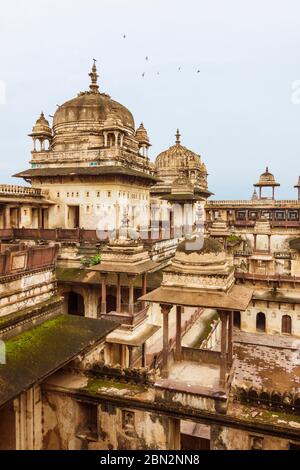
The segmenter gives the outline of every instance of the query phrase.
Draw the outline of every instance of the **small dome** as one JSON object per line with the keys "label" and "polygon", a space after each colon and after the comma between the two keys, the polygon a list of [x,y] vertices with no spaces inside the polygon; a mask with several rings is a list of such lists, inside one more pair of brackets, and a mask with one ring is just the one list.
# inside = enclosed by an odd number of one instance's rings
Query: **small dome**
{"label": "small dome", "polygon": [[[211,237],[205,237],[203,243],[202,248],[198,249],[197,244],[198,246],[197,239],[199,237],[199,245],[202,241],[200,238],[203,235],[199,234],[193,234],[190,239],[186,239],[181,242],[178,246],[176,252],[182,252],[188,254],[197,252],[199,255],[206,254],[214,254],[216,255],[224,251],[222,244],[216,239]],[[195,248],[193,248],[192,244],[195,244]],[[191,246],[188,247],[189,243]]]}
{"label": "small dome", "polygon": [[179,130],[177,129],[175,145],[172,146],[168,149],[160,153],[157,157],[155,163],[157,170],[168,168],[170,169],[175,168],[194,168],[195,166],[201,169],[203,164],[200,156],[187,148],[181,145],[180,141],[180,137]]}
{"label": "small dome", "polygon": [[144,144],[149,145],[149,139],[147,131],[144,126],[142,122],[136,131],[135,134],[135,136],[136,138],[139,143],[140,144]]}
{"label": "small dome", "polygon": [[273,174],[269,172],[269,168],[267,166],[265,172],[261,174],[259,181],[259,182],[254,185],[255,186],[279,186],[279,183],[277,183]]}
{"label": "small dome", "polygon": [[37,120],[32,130],[32,134],[29,135],[34,136],[43,135],[52,136],[52,133],[50,128],[49,123],[46,119],[43,112],[41,112],[41,114],[39,118]]}

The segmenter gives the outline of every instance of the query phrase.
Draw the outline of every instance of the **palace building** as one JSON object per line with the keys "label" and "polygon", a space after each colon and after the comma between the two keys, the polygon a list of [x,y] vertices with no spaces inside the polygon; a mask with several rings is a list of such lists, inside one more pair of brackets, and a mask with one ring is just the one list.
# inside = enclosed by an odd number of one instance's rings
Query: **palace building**
{"label": "palace building", "polygon": [[149,154],[151,143],[145,124],[137,126],[130,111],[101,90],[97,69],[94,61],[88,89],[57,108],[51,126],[42,111],[29,135],[33,143],[29,167],[15,175],[24,185],[0,185],[0,448],[24,450],[113,449],[223,450],[300,449],[300,179],[295,183],[295,200],[276,200],[277,178],[266,168],[254,185],[253,195],[247,200],[217,200],[210,190],[205,158],[181,144],[181,135],[177,129],[174,144],[151,161]]}

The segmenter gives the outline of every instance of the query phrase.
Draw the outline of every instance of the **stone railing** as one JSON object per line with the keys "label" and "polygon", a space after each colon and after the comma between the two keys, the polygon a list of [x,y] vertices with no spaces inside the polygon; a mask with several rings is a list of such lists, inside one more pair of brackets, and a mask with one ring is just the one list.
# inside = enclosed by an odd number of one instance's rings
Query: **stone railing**
{"label": "stone railing", "polygon": [[235,250],[233,254],[234,256],[235,257],[248,257],[252,255],[253,254],[251,250],[236,250],[236,252]]}
{"label": "stone railing", "polygon": [[19,246],[13,245],[11,249],[7,244],[5,251],[0,254],[0,277],[7,276],[42,268],[54,266],[58,252],[58,246],[46,247],[37,247],[35,246],[27,247],[21,244]]}
{"label": "stone railing", "polygon": [[267,199],[253,200],[212,200],[206,203],[206,209],[214,208],[222,206],[246,206],[244,207],[251,206],[272,206],[276,207],[287,206],[295,206],[300,207],[300,200],[274,200],[266,198]]}
{"label": "stone railing", "polygon": [[269,390],[260,388],[254,386],[248,387],[245,386],[241,387],[234,387],[233,391],[235,400],[255,406],[256,405],[265,408],[269,410],[272,409],[281,411],[283,410],[292,412],[300,414],[300,394],[296,392],[288,390],[284,392],[274,389]]}
{"label": "stone railing", "polygon": [[[111,311],[105,314],[101,314],[100,317],[104,319],[119,321],[123,325],[134,326],[140,323],[144,319],[145,319],[149,308],[149,304],[142,302],[136,302],[131,306],[128,304],[121,304],[121,312]],[[133,309],[132,313],[130,313],[130,309]]]}
{"label": "stone railing", "polygon": [[[99,239],[96,230],[87,230],[82,228],[70,229],[59,228],[53,229],[43,229],[21,228],[10,228],[6,229],[0,229],[0,240],[6,239],[36,240],[75,242],[79,243],[82,242],[99,243],[108,240],[114,233],[114,231],[103,233]],[[156,250],[162,247],[161,243],[168,243],[175,246],[177,245],[177,239],[166,240],[162,238],[151,238],[152,234],[150,229],[147,233],[143,232],[142,237],[142,242],[146,244],[156,244]]]}
{"label": "stone railing", "polygon": [[15,185],[0,185],[0,195],[14,196],[16,197],[20,196],[41,197],[45,197],[49,195],[48,191],[37,188],[28,187]]}
{"label": "stone railing", "polygon": [[93,365],[89,371],[89,375],[96,378],[100,377],[115,381],[128,383],[132,382],[141,385],[152,385],[155,381],[155,376],[153,371],[150,371],[144,368],[123,368],[120,366],[107,365],[102,363],[98,363]]}
{"label": "stone railing", "polygon": [[286,282],[296,284],[300,283],[300,277],[296,276],[285,275],[277,274],[272,275],[266,274],[249,273],[245,272],[237,272],[236,270],[235,274],[235,278],[240,280],[242,281],[244,280],[256,282],[254,281],[263,281],[267,282],[276,281],[280,283],[281,282]]}

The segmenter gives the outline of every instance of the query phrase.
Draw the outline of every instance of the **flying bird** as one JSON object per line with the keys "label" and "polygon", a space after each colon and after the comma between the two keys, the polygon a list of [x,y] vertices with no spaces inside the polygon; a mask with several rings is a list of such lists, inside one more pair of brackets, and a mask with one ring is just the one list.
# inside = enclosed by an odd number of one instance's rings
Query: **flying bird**
{"label": "flying bird", "polygon": [[198,68],[197,73],[200,73],[200,70]]}
{"label": "flying bird", "polygon": [[142,75],[143,79],[145,75],[145,72],[143,72]]}
{"label": "flying bird", "polygon": [[161,73],[158,71],[157,74],[158,75]]}
{"label": "flying bird", "polygon": [[123,36],[124,40],[126,37],[125,33]]}
{"label": "flying bird", "polygon": [[178,66],[178,71],[182,70],[181,69],[181,65],[179,68]]}
{"label": "flying bird", "polygon": [[148,56],[146,56],[145,59],[147,62],[149,60]]}

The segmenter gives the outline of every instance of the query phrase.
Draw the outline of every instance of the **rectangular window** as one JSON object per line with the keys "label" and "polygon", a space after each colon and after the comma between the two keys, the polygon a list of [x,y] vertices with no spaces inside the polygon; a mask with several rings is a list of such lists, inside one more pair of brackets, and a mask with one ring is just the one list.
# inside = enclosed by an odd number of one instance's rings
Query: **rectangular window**
{"label": "rectangular window", "polygon": [[268,211],[264,211],[263,210],[262,215],[265,219],[270,220],[272,219],[272,212]]}
{"label": "rectangular window", "polygon": [[246,216],[247,212],[245,211],[238,211],[237,214],[237,220],[245,220],[246,218]]}
{"label": "rectangular window", "polygon": [[285,211],[275,211],[275,219],[278,220],[285,220],[286,218]]}
{"label": "rectangular window", "polygon": [[288,211],[288,220],[295,221],[299,220],[299,212],[296,210],[292,210],[294,211]]}
{"label": "rectangular window", "polygon": [[259,213],[256,211],[250,211],[249,214],[249,219],[254,220],[258,219],[259,217]]}

